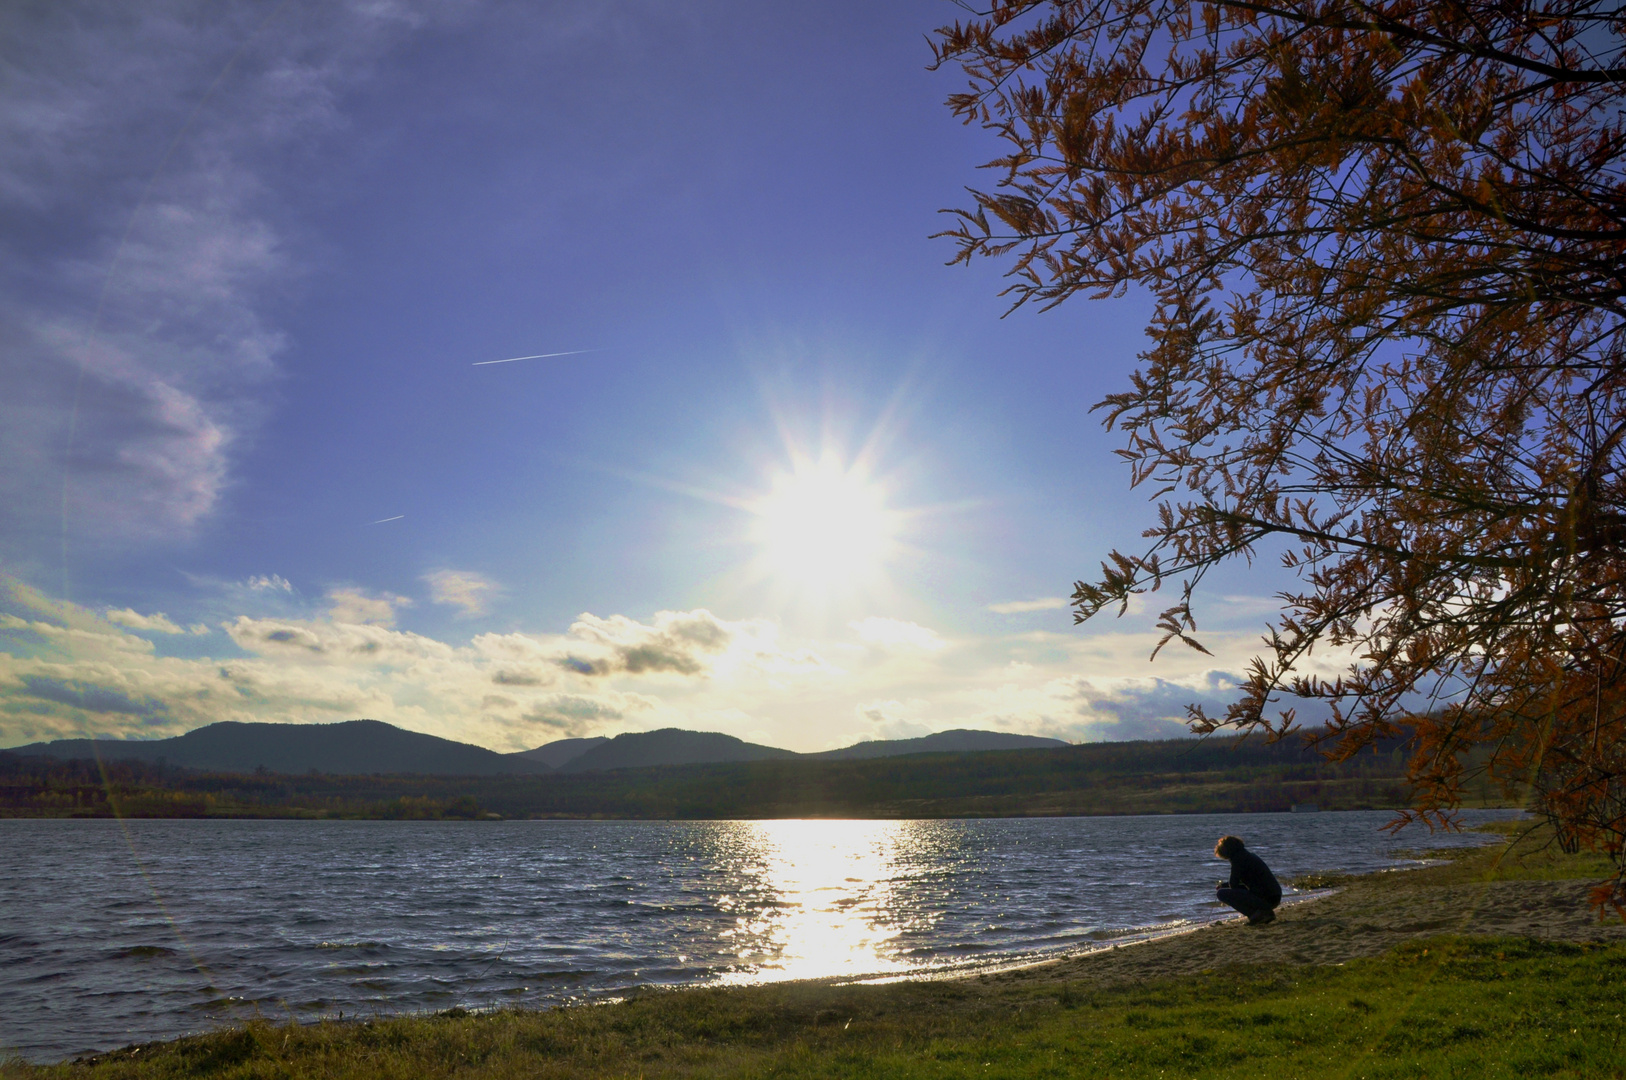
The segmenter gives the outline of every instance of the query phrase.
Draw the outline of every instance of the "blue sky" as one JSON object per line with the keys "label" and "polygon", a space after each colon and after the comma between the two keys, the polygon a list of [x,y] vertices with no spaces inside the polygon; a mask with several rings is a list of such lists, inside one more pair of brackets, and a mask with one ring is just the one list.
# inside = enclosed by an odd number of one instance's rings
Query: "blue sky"
{"label": "blue sky", "polygon": [[1075,630],[1061,600],[1113,545],[1132,547],[1152,516],[1088,405],[1123,385],[1142,343],[1147,304],[1135,296],[1004,315],[998,266],[946,267],[951,245],[930,237],[999,147],[942,106],[962,77],[928,70],[928,32],[961,13],[953,4],[288,3],[66,3],[1,14],[0,215],[0,746],[86,733],[156,738],[224,718],[320,723],[367,716],[508,751],[568,736],[685,725],[805,751],[963,726],[1085,739],[1171,734],[1185,701],[1221,702],[1255,646],[1279,581],[1239,567],[1216,581],[1199,613],[1214,657],[1185,652],[1146,662],[1154,637],[1144,613]]}

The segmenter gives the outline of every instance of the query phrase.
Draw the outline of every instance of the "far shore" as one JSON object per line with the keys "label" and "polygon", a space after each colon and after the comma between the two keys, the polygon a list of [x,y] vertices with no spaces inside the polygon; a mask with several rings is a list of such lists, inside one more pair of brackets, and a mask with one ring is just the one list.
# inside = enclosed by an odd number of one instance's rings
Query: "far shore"
{"label": "far shore", "polygon": [[[1324,810],[1389,809],[1407,805],[1411,795],[1399,746],[1334,763],[1291,739],[1278,742],[1181,739],[1136,743],[1093,743],[1056,749],[939,753],[845,760],[758,760],[520,775],[452,776],[448,775],[209,772],[144,762],[61,761],[0,752],[0,816],[34,817],[407,819],[696,819],[864,818],[905,819],[1079,816],[1170,813],[1277,812],[1312,803]],[[1500,805],[1502,793],[1486,781],[1463,793],[1466,806]]]}

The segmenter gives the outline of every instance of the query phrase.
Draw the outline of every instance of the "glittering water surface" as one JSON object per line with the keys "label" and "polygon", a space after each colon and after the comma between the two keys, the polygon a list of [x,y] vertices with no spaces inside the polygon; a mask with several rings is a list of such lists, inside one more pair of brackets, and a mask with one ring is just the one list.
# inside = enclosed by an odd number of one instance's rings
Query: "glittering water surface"
{"label": "glittering water surface", "polygon": [[191,1032],[255,1015],[278,1019],[564,1002],[644,983],[693,984],[911,972],[969,963],[1006,962],[1083,946],[1119,932],[1217,919],[1211,888],[1225,868],[1208,854],[1219,834],[1241,834],[1283,878],[1313,870],[1368,871],[1398,863],[1397,849],[1483,842],[1485,834],[1382,833],[1389,813],[1347,813],[925,821],[574,822],[0,821],[0,1051],[39,1061]]}

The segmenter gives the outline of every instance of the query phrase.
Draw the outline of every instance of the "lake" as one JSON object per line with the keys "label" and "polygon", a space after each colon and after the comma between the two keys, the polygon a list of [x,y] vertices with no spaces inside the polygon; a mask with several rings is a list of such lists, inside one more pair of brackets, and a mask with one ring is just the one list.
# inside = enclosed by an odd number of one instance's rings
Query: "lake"
{"label": "lake", "polygon": [[[1240,834],[1284,879],[1313,870],[1372,871],[1404,862],[1397,850],[1483,843],[1487,834],[1383,833],[1388,812],[907,821],[751,821],[727,822],[537,821],[483,822],[0,820],[0,1054],[44,1061],[197,1031],[255,1016],[284,1020],[510,1005],[541,1006],[601,997],[640,984],[729,984],[781,979],[922,973],[1040,958],[1138,932],[1187,926],[1226,916],[1212,901],[1213,884],[1227,869],[1210,854],[1218,835]],[[1468,823],[1513,816],[1511,811],[1466,812]]]}

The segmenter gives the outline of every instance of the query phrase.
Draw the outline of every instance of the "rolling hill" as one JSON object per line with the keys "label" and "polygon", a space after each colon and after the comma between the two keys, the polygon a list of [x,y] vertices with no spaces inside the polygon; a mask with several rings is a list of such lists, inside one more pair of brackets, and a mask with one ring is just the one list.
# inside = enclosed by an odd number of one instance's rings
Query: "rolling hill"
{"label": "rolling hill", "polygon": [[529,750],[515,752],[505,756],[541,762],[554,769],[558,769],[567,763],[601,744],[610,741],[606,736],[585,738],[568,738],[554,741]]}
{"label": "rolling hill", "polygon": [[803,755],[809,758],[831,760],[847,760],[881,758],[923,753],[966,752],[1065,748],[1069,744],[1061,740],[1025,735],[965,729],[953,729],[914,739],[865,741],[845,748]]}
{"label": "rolling hill", "polygon": [[[739,819],[791,817],[920,818],[1281,811],[1300,803],[1334,810],[1406,806],[1406,752],[1402,746],[1375,747],[1347,761],[1329,762],[1295,740],[1186,739],[1162,742],[1094,743],[1052,749],[931,753],[841,760],[791,755],[748,761],[491,775],[264,773],[199,770],[137,761],[104,763],[0,752],[0,817],[281,817],[487,820],[493,818]],[[1467,805],[1504,805],[1494,784],[1481,776]]]}
{"label": "rolling hill", "polygon": [[10,753],[67,760],[86,759],[144,761],[212,771],[251,772],[261,768],[279,774],[323,773],[337,775],[401,774],[486,776],[507,774],[576,773],[623,769],[798,759],[821,760],[860,760],[927,753],[951,753],[1062,748],[1068,745],[1058,740],[988,731],[952,730],[914,739],[865,741],[843,749],[807,754],[746,742],[729,735],[672,728],[604,737],[561,739],[529,750],[502,754],[481,747],[405,730],[374,719],[321,725],[221,722],[173,738],[152,740],[66,739],[11,748]]}
{"label": "rolling hill", "polygon": [[485,748],[409,731],[375,720],[358,720],[329,724],[215,723],[173,738],[153,740],[60,740],[12,748],[10,753],[69,759],[129,760],[164,763],[188,768],[249,773],[261,767],[273,773],[298,774],[314,771],[331,774],[366,775],[375,773],[484,776],[519,773],[545,773],[551,771],[546,762],[497,753]]}
{"label": "rolling hill", "polygon": [[566,761],[561,767],[562,772],[585,772],[602,770],[717,763],[745,762],[803,757],[794,752],[751,743],[721,733],[688,731],[674,727],[648,732],[622,734],[602,743]]}

